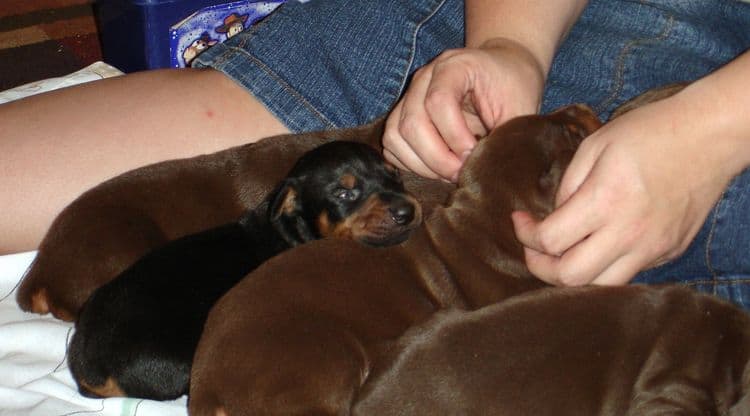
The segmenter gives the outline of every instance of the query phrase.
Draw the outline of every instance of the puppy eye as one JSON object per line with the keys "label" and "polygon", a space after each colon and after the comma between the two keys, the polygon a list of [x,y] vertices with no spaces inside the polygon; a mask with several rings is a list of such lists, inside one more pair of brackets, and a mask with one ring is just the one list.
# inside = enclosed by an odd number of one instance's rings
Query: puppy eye
{"label": "puppy eye", "polygon": [[361,192],[357,189],[338,188],[334,191],[334,195],[336,198],[348,201],[353,201],[359,198]]}

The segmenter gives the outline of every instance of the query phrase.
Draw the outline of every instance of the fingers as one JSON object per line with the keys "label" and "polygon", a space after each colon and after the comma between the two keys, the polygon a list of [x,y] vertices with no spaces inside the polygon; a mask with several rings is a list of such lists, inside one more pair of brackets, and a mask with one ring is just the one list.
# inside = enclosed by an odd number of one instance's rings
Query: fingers
{"label": "fingers", "polygon": [[554,285],[571,286],[577,286],[589,284],[612,285],[619,285],[627,283],[643,266],[643,260],[637,252],[629,252],[618,245],[618,233],[608,229],[603,229],[598,231],[572,247],[561,256],[556,256],[542,253],[530,248],[525,248],[525,260],[530,272],[542,280]]}
{"label": "fingers", "polygon": [[[477,102],[482,100],[487,101],[486,94],[479,98],[474,91],[487,88],[476,84],[476,72],[487,69],[477,63],[476,51],[471,53],[461,50],[451,50],[442,54],[431,63],[420,69],[413,76],[409,87],[389,117],[383,139],[384,146],[390,153],[390,158],[397,159],[408,169],[426,177],[439,177],[453,181],[457,179],[458,170],[476,143],[476,135],[486,135],[488,129],[477,109],[493,107],[488,104]],[[491,125],[496,123],[493,111],[487,111],[485,117]]]}
{"label": "fingers", "polygon": [[573,158],[564,173],[559,186],[556,197],[556,206],[561,206],[574,194],[589,176],[596,162],[600,157],[606,147],[606,143],[598,138],[598,131],[585,138],[578,148]]}
{"label": "fingers", "polygon": [[617,222],[613,223],[608,222],[608,210],[602,209],[595,196],[596,181],[587,181],[566,202],[541,222],[526,212],[513,212],[512,219],[517,238],[525,248],[525,260],[530,272],[542,280],[555,285],[576,286],[592,283],[601,284],[622,284],[626,282],[645,265],[646,259],[629,249],[633,248],[623,242],[623,233]]}
{"label": "fingers", "polygon": [[386,121],[386,127],[383,139],[383,145],[388,152],[386,155],[392,163],[398,160],[400,165],[424,177],[454,179],[463,161],[448,147],[424,107],[424,99],[431,80],[431,74],[429,70],[422,69],[415,75],[408,91],[394,109]]}
{"label": "fingers", "polygon": [[383,137],[384,153],[384,157],[400,169],[411,171],[421,176],[428,178],[437,179],[442,176],[430,169],[414,151],[409,144],[398,132],[398,127],[400,120],[399,113],[404,102],[399,102],[391,114],[386,121],[385,132]]}
{"label": "fingers", "polygon": [[543,221],[539,221],[527,212],[517,211],[512,214],[515,232],[518,239],[524,246],[543,253],[558,256],[570,249],[571,247],[584,239],[602,226],[606,217],[602,210],[592,209],[593,194],[594,190],[591,184],[585,184],[581,189],[554,211]]}
{"label": "fingers", "polygon": [[[452,152],[460,157],[467,154],[476,144],[475,134],[485,134],[486,130],[479,115],[473,107],[477,100],[472,96],[474,87],[469,78],[470,70],[460,71],[446,63],[437,63],[434,67],[431,83],[425,93],[424,106],[427,113],[445,142]],[[453,62],[453,66],[461,63]]]}

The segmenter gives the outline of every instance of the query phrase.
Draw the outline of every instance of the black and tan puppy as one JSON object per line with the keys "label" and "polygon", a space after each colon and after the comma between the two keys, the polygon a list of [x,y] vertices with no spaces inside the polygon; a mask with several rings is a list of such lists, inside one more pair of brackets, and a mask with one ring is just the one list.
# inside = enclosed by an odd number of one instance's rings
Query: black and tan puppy
{"label": "black and tan puppy", "polygon": [[415,199],[406,193],[397,171],[386,163],[375,149],[365,144],[339,141],[325,144],[305,154],[292,169],[286,178],[264,202],[235,222],[178,239],[146,255],[113,280],[96,290],[83,307],[69,349],[69,366],[82,394],[95,397],[126,396],[165,400],[187,393],[192,357],[208,311],[215,301],[250,271],[269,258],[289,248],[322,237],[349,239],[374,246],[390,245],[402,242],[421,221],[421,210]]}

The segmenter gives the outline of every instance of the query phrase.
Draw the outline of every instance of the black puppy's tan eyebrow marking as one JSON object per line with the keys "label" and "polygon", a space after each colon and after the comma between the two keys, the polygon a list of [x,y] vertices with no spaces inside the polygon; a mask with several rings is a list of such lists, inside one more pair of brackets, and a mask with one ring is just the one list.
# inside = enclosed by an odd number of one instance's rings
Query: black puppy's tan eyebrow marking
{"label": "black puppy's tan eyebrow marking", "polygon": [[357,184],[357,178],[353,175],[349,173],[346,173],[341,176],[339,183],[340,182],[341,186],[348,189],[354,189]]}
{"label": "black puppy's tan eyebrow marking", "polygon": [[327,211],[323,210],[319,215],[316,222],[319,234],[323,237],[326,237],[330,235],[332,231],[331,228],[331,223],[330,218]]}

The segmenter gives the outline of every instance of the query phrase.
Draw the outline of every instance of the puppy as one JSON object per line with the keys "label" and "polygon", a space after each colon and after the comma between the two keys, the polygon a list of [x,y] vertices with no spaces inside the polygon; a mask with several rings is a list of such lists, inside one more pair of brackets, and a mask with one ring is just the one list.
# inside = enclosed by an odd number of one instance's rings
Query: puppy
{"label": "puppy", "polygon": [[393,347],[364,385],[352,411],[352,415],[421,415],[432,414],[463,415],[750,415],[750,370],[750,316],[728,303],[681,286],[650,287],[633,285],[622,287],[551,288],[528,293],[476,311],[449,310],[437,314],[424,324],[409,330]]}
{"label": "puppy", "polygon": [[386,163],[373,147],[359,143],[338,141],[322,145],[302,157],[279,186],[260,206],[244,215],[239,221],[181,238],[147,254],[113,280],[96,290],[82,309],[69,349],[69,366],[82,394],[91,397],[126,396],[162,400],[173,399],[187,393],[192,356],[209,309],[217,299],[250,271],[269,258],[287,249],[317,238],[326,237],[350,239],[374,246],[383,246],[402,242],[421,221],[421,211],[415,199],[406,193],[397,171]]}
{"label": "puppy", "polygon": [[[174,239],[234,221],[246,211],[258,205],[304,153],[323,143],[334,140],[358,141],[378,148],[383,129],[383,119],[357,128],[272,137],[253,144],[235,147],[212,154],[158,163],[130,171],[105,182],[82,194],[57,216],[41,243],[36,257],[17,291],[17,302],[22,310],[43,314],[51,313],[58,318],[69,321],[75,320],[83,303],[95,289],[114,278],[146,253]],[[425,179],[405,172],[403,178],[407,188],[420,201],[425,216],[437,205],[444,202],[454,186],[443,182]]]}
{"label": "puppy", "polygon": [[[617,287],[555,288],[536,291],[475,311],[451,309],[438,313],[428,321],[411,329],[390,347],[362,388],[351,413],[356,415],[487,414],[529,415],[632,415],[657,414],[750,415],[750,317],[730,304],[679,286],[627,286]],[[614,119],[631,110],[678,93],[687,84],[672,84],[649,91],[628,101],[613,114]]]}
{"label": "puppy", "polygon": [[546,116],[519,117],[504,124],[477,145],[460,171],[459,185],[446,207],[439,207],[401,246],[376,249],[329,240],[319,240],[294,248],[268,261],[230,290],[211,310],[194,358],[190,390],[189,413],[194,416],[235,415],[348,414],[362,386],[377,368],[380,354],[388,342],[443,308],[473,309],[545,286],[524,267],[522,246],[515,240],[510,212],[521,209],[543,216],[552,210],[559,179],[582,139],[600,126],[599,120],[587,106],[570,106]]}
{"label": "puppy", "polygon": [[672,96],[683,90],[690,83],[684,82],[682,83],[677,83],[669,84],[651,89],[628,100],[623,103],[614,110],[610,116],[610,120],[617,118],[632,110],[643,106]]}

